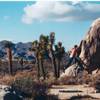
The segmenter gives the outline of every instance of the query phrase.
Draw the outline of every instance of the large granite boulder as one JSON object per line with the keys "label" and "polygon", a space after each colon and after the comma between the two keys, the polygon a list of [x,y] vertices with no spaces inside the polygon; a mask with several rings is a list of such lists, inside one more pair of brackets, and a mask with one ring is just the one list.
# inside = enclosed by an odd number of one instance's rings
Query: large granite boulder
{"label": "large granite boulder", "polygon": [[97,68],[99,68],[100,66],[100,18],[98,19],[96,19],[92,24],[84,39],[84,40],[81,41],[81,50],[80,57],[86,65],[88,71],[91,72]]}
{"label": "large granite boulder", "polygon": [[79,74],[82,74],[83,71],[77,63],[75,64],[74,64],[69,67],[65,70],[65,73],[62,73],[60,77],[71,76],[75,77],[76,76]]}
{"label": "large granite boulder", "polygon": [[[83,65],[87,70],[90,74],[91,73],[95,70],[100,68],[100,18],[98,19],[96,19],[92,24],[90,27],[90,28],[85,37],[80,43],[80,46],[79,55],[83,63]],[[77,74],[81,72],[78,71],[79,66],[75,64],[72,64],[74,65],[68,67],[65,71],[65,73],[61,74],[61,77],[66,76],[75,76],[79,75]]]}

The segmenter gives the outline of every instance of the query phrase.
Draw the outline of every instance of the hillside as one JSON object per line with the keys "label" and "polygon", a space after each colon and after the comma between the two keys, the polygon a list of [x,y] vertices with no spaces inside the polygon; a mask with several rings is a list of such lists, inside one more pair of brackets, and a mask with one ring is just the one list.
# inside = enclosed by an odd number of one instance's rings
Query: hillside
{"label": "hillside", "polygon": [[[23,42],[19,42],[17,43],[13,43],[12,52],[14,57],[21,56],[25,56],[23,57],[27,56],[27,53],[30,47],[31,49],[32,45],[32,42],[22,43]],[[7,41],[8,40],[3,40],[5,41],[0,41],[0,57],[4,59],[6,58],[6,51],[4,45]]]}

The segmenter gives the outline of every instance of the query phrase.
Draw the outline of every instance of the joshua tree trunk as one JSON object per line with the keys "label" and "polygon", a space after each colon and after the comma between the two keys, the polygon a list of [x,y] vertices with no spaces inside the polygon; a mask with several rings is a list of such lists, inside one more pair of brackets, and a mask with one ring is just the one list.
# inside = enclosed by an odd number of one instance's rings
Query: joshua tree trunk
{"label": "joshua tree trunk", "polygon": [[56,60],[58,61],[58,65],[57,74],[58,79],[60,76],[60,68],[61,64],[60,59]]}
{"label": "joshua tree trunk", "polygon": [[54,69],[54,75],[57,80],[57,68],[55,58],[53,50],[51,50],[52,58],[52,65]]}
{"label": "joshua tree trunk", "polygon": [[23,67],[24,61],[23,63],[23,58],[20,59],[21,70],[23,71]]}
{"label": "joshua tree trunk", "polygon": [[43,64],[43,59],[40,59],[39,64],[40,62],[40,67],[42,71],[42,74],[45,81],[46,78],[45,72]]}
{"label": "joshua tree trunk", "polygon": [[37,76],[39,81],[40,75],[40,69],[39,62],[40,64],[38,57],[36,60],[36,64],[38,75]]}
{"label": "joshua tree trunk", "polygon": [[0,67],[2,64],[2,60],[0,58]]}
{"label": "joshua tree trunk", "polygon": [[12,62],[12,52],[11,48],[7,48],[7,54],[8,58],[9,70],[10,75],[13,75]]}

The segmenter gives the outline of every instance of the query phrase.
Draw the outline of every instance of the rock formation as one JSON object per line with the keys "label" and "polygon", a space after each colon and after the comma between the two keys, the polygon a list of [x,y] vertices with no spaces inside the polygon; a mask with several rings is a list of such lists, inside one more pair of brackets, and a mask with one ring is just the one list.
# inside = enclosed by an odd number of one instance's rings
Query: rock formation
{"label": "rock formation", "polygon": [[98,19],[96,19],[92,24],[89,30],[84,39],[85,40],[82,40],[81,50],[80,57],[87,66],[86,66],[89,72],[91,72],[97,68],[99,68],[100,66],[100,18]]}
{"label": "rock formation", "polygon": [[[88,73],[93,73],[91,72],[97,69],[97,71],[100,67],[100,18],[98,19],[96,19],[92,24],[90,27],[90,28],[85,37],[80,43],[79,48],[80,46],[80,53],[79,55],[84,64],[83,64],[86,69],[87,69]],[[73,65],[68,67],[65,71],[66,72],[62,74],[61,77],[68,76],[76,76],[78,75],[77,66],[78,66],[77,64],[73,64]]]}
{"label": "rock formation", "polygon": [[79,65],[77,63],[75,64],[74,64],[69,67],[65,70],[65,73],[62,73],[60,77],[71,76],[75,77],[76,76],[79,74],[82,74],[82,70],[81,70]]}

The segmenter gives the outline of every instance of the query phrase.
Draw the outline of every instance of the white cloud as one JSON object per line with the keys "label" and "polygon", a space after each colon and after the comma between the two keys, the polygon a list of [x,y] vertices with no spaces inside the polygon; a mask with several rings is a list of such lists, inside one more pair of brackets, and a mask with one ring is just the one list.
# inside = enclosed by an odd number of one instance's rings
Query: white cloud
{"label": "white cloud", "polygon": [[74,5],[80,3],[80,1],[78,0],[72,0],[72,4]]}
{"label": "white cloud", "polygon": [[40,0],[30,5],[27,5],[24,9],[24,15],[22,17],[22,21],[27,24],[30,24],[35,21],[70,21],[77,20],[75,21],[86,20],[92,20],[97,18],[100,17],[100,4],[93,3],[89,2],[84,2],[76,1],[78,2],[72,1],[73,2],[69,1],[40,1]]}

